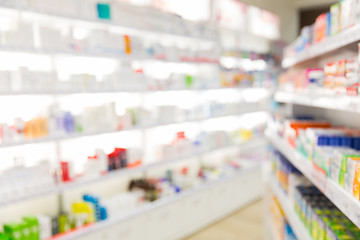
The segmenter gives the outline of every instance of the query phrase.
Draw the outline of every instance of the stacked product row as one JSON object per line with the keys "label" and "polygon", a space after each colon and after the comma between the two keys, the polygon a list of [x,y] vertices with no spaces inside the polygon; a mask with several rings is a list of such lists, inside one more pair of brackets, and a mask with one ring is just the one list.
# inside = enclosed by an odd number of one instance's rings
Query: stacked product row
{"label": "stacked product row", "polygon": [[274,85],[277,81],[279,74],[280,70],[278,67],[280,63],[275,55],[266,54],[268,55],[257,54],[252,52],[235,52],[229,51],[224,54],[220,61],[223,68],[221,75],[223,79],[223,85],[226,86],[238,85],[242,86],[269,87],[275,87]]}
{"label": "stacked product row", "polygon": [[280,88],[287,91],[296,91],[314,93],[339,94],[358,95],[359,81],[359,65],[360,67],[359,57],[351,57],[327,63],[321,68],[295,69],[290,70],[279,76],[279,82]]}
{"label": "stacked product row", "polygon": [[[107,1],[93,0],[65,0],[60,3],[55,0],[16,0],[12,1],[1,1],[2,6],[8,7],[6,6],[22,9],[34,9],[35,11],[42,12],[49,14],[54,14],[57,16],[66,18],[70,17],[89,21],[93,21],[101,19],[108,20],[115,25],[118,24],[128,28],[132,28],[145,31],[148,30],[163,33],[170,33],[168,34],[206,38],[216,38],[216,34],[214,30],[207,28],[206,24],[188,22],[174,14],[168,13],[154,8],[150,8],[133,6],[121,0],[111,0]],[[140,22],[137,17],[137,16],[143,16]]]}
{"label": "stacked product row", "polygon": [[307,228],[312,239],[317,240],[327,240],[333,239],[346,240],[344,239],[354,240],[360,238],[360,229],[356,226],[339,210],[314,186],[296,169],[291,164],[284,156],[277,152],[275,152],[272,159],[272,169],[280,186],[290,198],[294,209],[302,223]]}
{"label": "stacked product row", "polygon": [[60,214],[59,216],[49,216],[39,215],[27,216],[20,222],[10,222],[4,224],[4,234],[0,234],[0,239],[5,240],[16,240],[49,239],[53,236],[66,234],[68,232],[79,228],[89,226],[95,223],[124,215],[145,205],[151,202],[181,193],[186,190],[195,188],[203,185],[206,183],[233,176],[250,163],[234,159],[220,165],[206,164],[201,166],[195,175],[189,173],[189,169],[186,166],[178,170],[168,170],[159,178],[144,178],[131,180],[128,185],[128,191],[116,194],[109,198],[104,199],[94,194],[84,194],[82,198],[71,204],[69,212]]}
{"label": "stacked product row", "polygon": [[[191,43],[165,43],[157,38],[150,38],[134,34],[130,35],[125,33],[133,31],[111,29],[111,26],[94,25],[89,28],[89,24],[67,21],[66,24],[57,18],[44,18],[40,16],[34,20],[26,14],[22,15],[4,14],[1,19],[5,24],[1,30],[0,46],[5,50],[0,55],[10,60],[0,69],[1,81],[0,92],[41,91],[58,91],[145,90],[146,86],[150,89],[162,89],[166,87],[181,88],[192,86],[194,78],[202,80],[197,86],[205,84],[202,79],[220,75],[218,67],[220,52],[218,47],[213,44],[198,45]],[[140,8],[114,1],[111,6],[97,1],[87,0],[89,1],[66,1],[70,5],[77,4],[86,6],[79,6],[82,12],[86,12],[86,9],[94,9],[91,19],[100,19],[104,7],[113,8],[117,11],[124,9],[120,15],[124,16],[124,12],[129,13],[128,8],[138,12]],[[57,3],[48,4],[46,0],[35,3],[29,1],[30,7],[45,9],[51,5],[58,11],[61,6]],[[185,62],[195,66],[195,63],[205,63],[190,73],[183,70]],[[178,21],[172,21],[184,28],[197,25],[192,23],[184,24],[184,20],[180,19],[182,24]],[[193,32],[206,32],[208,28],[203,26]],[[119,64],[118,58],[125,60],[123,64]],[[155,62],[152,60],[160,60],[165,65],[159,65],[159,61]],[[171,18],[175,18],[173,14],[164,14]],[[130,63],[135,60],[142,61],[135,64]],[[164,13],[160,11],[155,11],[155,15]],[[170,61],[180,63],[174,66]],[[103,64],[102,71],[97,67]],[[221,83],[216,78],[217,86]],[[20,62],[14,60],[21,58]],[[18,52],[8,51],[12,49]],[[35,64],[40,60],[41,64]],[[189,35],[187,30],[185,35]],[[55,58],[50,60],[50,56]],[[174,72],[174,68],[179,70]],[[137,16],[142,14],[133,14]]]}
{"label": "stacked product row", "polygon": [[312,162],[317,169],[325,176],[343,188],[356,199],[359,200],[359,189],[360,145],[360,131],[344,127],[334,126],[330,123],[325,121],[305,120],[291,120],[281,120],[276,122],[277,133],[286,140],[288,144],[295,148],[304,157],[304,161]]}
{"label": "stacked product row", "polygon": [[97,106],[86,107],[79,113],[74,114],[70,111],[66,111],[58,104],[52,104],[48,108],[38,115],[29,120],[19,117],[14,118],[12,122],[8,123],[0,123],[0,142],[3,144],[15,144],[26,140],[43,138],[70,137],[79,134],[89,134],[105,132],[115,132],[124,129],[148,127],[164,124],[170,124],[180,122],[193,121],[229,115],[235,115],[256,109],[261,105],[254,103],[246,103],[241,101],[227,102],[220,102],[214,100],[188,108],[180,108],[175,105],[163,105],[154,107],[151,109],[140,107],[130,107],[120,111],[120,104],[112,102]]}
{"label": "stacked product row", "polygon": [[293,44],[289,45],[285,50],[284,55],[285,58],[291,58],[296,54],[304,51],[314,44],[321,42],[327,38],[338,34],[352,27],[360,22],[360,9],[358,0],[343,0],[331,6],[330,12],[322,14],[318,16],[314,24],[303,28],[300,35]]}
{"label": "stacked product row", "polygon": [[[51,160],[41,159],[34,165],[30,166],[26,166],[26,156],[21,157],[17,155],[17,158],[24,158],[23,163],[15,162],[14,166],[10,168],[2,170],[0,177],[0,192],[2,196],[0,202],[7,202],[30,194],[53,189],[61,183],[74,182],[89,179],[95,179],[118,170],[136,168],[146,164],[143,163],[143,152],[138,148],[123,148],[116,145],[113,151],[107,153],[104,149],[95,149],[92,156],[83,155],[85,159],[61,159],[60,164]],[[184,132],[178,132],[170,143],[156,146],[155,157],[157,162],[164,162],[189,157],[195,157],[199,154],[203,154],[207,152],[229,146],[233,144],[242,143],[262,136],[263,126],[260,126],[251,130],[245,129],[240,129],[230,132],[221,131],[205,132],[200,133],[193,139],[188,138]],[[83,160],[81,166],[79,166],[79,160]]]}

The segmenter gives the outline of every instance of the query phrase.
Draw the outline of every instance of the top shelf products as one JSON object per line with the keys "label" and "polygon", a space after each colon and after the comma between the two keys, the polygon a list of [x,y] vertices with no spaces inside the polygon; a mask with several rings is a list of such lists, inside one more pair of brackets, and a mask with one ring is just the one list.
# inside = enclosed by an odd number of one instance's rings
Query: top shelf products
{"label": "top shelf products", "polygon": [[331,6],[330,12],[322,14],[318,17],[313,25],[302,28],[301,35],[296,40],[296,41],[287,47],[284,52],[284,59],[282,65],[286,68],[291,67],[300,63],[307,61],[356,42],[360,40],[360,33],[359,29],[360,17],[360,5],[357,0],[343,0]]}

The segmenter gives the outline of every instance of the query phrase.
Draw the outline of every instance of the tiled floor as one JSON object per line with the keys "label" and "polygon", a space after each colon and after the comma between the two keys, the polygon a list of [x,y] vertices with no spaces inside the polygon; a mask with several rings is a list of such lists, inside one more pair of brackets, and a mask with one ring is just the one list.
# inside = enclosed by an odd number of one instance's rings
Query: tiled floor
{"label": "tiled floor", "polygon": [[264,240],[265,227],[264,212],[263,201],[259,201],[241,210],[226,218],[184,240]]}

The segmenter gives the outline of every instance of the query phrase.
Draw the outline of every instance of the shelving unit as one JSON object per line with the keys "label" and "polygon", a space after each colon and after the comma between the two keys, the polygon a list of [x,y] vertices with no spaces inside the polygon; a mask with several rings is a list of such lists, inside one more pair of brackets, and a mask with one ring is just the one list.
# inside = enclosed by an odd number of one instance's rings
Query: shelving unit
{"label": "shelving unit", "polygon": [[305,106],[322,108],[327,109],[344,111],[356,113],[360,113],[360,98],[355,96],[351,96],[336,94],[299,93],[293,92],[277,91],[274,96],[275,100],[278,102],[301,105]]}
{"label": "shelving unit", "polygon": [[260,111],[265,111],[268,109],[259,109],[261,108],[252,110],[240,112],[236,114],[226,114],[215,116],[209,117],[205,117],[180,121],[176,121],[172,122],[155,124],[144,126],[137,126],[129,128],[126,128],[118,130],[100,131],[85,133],[75,133],[66,135],[52,136],[47,137],[43,138],[33,139],[29,139],[11,143],[4,143],[0,144],[0,148],[4,148],[24,145],[50,142],[67,140],[84,137],[89,137],[99,135],[117,133],[127,131],[131,131],[142,130],[165,126],[169,125],[186,123],[195,122],[199,122],[212,119],[216,119],[231,116],[238,116],[243,114],[259,112]]}
{"label": "shelving unit", "polygon": [[146,35],[146,36],[154,38],[159,39],[163,38],[170,39],[177,41],[190,41],[200,43],[208,43],[212,44],[216,43],[217,39],[208,39],[201,37],[192,36],[175,33],[171,32],[154,30],[142,29],[138,27],[137,28],[125,26],[124,24],[120,24],[116,23],[106,20],[86,18],[72,15],[68,15],[52,12],[48,12],[31,7],[27,7],[15,6],[11,4],[4,4],[0,4],[0,9],[5,10],[17,11],[21,14],[22,13],[34,14],[41,17],[51,18],[55,20],[76,23],[90,24],[99,27],[104,28],[112,27],[123,32],[128,32],[134,34]]}
{"label": "shelving unit", "polygon": [[308,232],[308,231],[304,226],[300,219],[295,212],[290,200],[279,186],[273,176],[271,176],[269,182],[269,184],[272,190],[278,199],[283,210],[289,223],[292,227],[298,239],[305,240],[313,240]]}
{"label": "shelving unit", "polygon": [[231,147],[239,147],[240,150],[254,149],[254,148],[263,146],[268,142],[264,139],[259,139],[252,140],[239,144],[234,144],[214,149],[197,152],[190,154],[186,156],[177,157],[173,159],[169,159],[165,161],[161,161],[149,164],[134,168],[126,168],[110,172],[105,175],[93,178],[85,179],[80,179],[76,181],[67,183],[62,183],[50,189],[27,194],[25,196],[21,196],[4,201],[0,201],[0,207],[4,207],[7,205],[14,204],[21,201],[27,201],[36,198],[54,194],[60,194],[68,190],[99,182],[121,177],[132,175],[136,173],[140,173],[153,168],[170,164],[189,158],[195,158],[218,150],[225,149]]}
{"label": "shelving unit", "polygon": [[[150,213],[157,213],[160,209],[172,204],[176,204],[188,198],[209,193],[219,187],[225,187],[228,185],[234,185],[239,180],[248,182],[256,176],[260,175],[259,166],[255,166],[255,167],[243,170],[233,176],[207,183],[201,186],[186,191],[177,195],[165,198],[142,206],[123,215],[76,230],[67,234],[56,236],[48,240],[60,240],[85,239],[90,234],[98,234],[103,230],[112,226],[116,225],[145,214]],[[225,208],[230,208],[225,213],[238,208],[260,197],[262,191],[258,183],[254,190],[244,189],[243,193],[246,197],[233,206],[222,206]],[[187,229],[182,232],[180,231],[176,236],[172,235],[173,239],[180,239],[190,234],[201,227],[196,225],[194,229]],[[224,215],[224,213],[211,215],[205,222],[199,224],[203,226],[216,221]],[[198,216],[196,209],[193,213],[193,217],[200,217],[204,218],[209,216]],[[222,204],[218,199],[215,200],[218,204]],[[184,227],[178,225],[179,229]],[[182,212],[178,209],[177,213]],[[189,217],[187,213],[185,217]],[[247,177],[247,180],[243,179]]]}
{"label": "shelving unit", "polygon": [[152,57],[143,55],[127,55],[123,53],[113,53],[97,51],[92,52],[92,51],[80,51],[72,50],[74,51],[55,50],[57,49],[51,50],[46,50],[31,48],[24,48],[4,47],[0,47],[0,52],[15,53],[24,53],[40,55],[52,55],[50,56],[62,55],[76,57],[80,57],[103,58],[107,58],[119,60],[123,62],[130,62],[135,60],[140,61],[153,61],[173,63],[179,63],[202,64],[213,64],[218,65],[220,64],[219,60],[213,59],[188,59],[188,60],[165,58]]}
{"label": "shelving unit", "polygon": [[282,63],[284,68],[288,68],[304,62],[329,53],[343,47],[345,47],[360,40],[360,32],[359,34],[360,26],[356,25],[336,35],[328,38],[317,44],[311,46],[303,52],[295,54],[292,58],[285,58]]}
{"label": "shelving unit", "polygon": [[[282,62],[282,66],[290,71],[284,76],[281,88],[275,92],[274,97],[275,101],[286,104],[288,108],[287,117],[304,116],[327,121],[337,126],[343,126],[356,129],[360,128],[356,120],[359,116],[360,110],[360,97],[347,95],[348,87],[352,84],[358,81],[351,82],[346,74],[344,83],[336,86],[319,81],[312,85],[310,79],[308,86],[306,81],[307,77],[301,78],[300,74],[305,74],[308,69],[324,68],[324,75],[330,77],[323,81],[331,79],[331,72],[328,76],[325,67],[329,67],[332,62],[337,70],[337,65],[340,59],[356,59],[358,51],[358,43],[360,40],[360,26],[358,23],[332,36],[327,36],[322,41],[315,43],[297,53],[295,49],[304,47],[302,40],[306,39],[305,29],[303,33],[295,43],[289,46],[287,55]],[[279,136],[277,132],[269,129],[266,134],[269,141],[274,147],[278,151],[315,186],[347,217],[358,227],[360,227],[360,201],[350,194],[328,177],[325,172],[300,153],[283,139]],[[294,231],[299,239],[311,239],[308,232],[294,212],[291,201],[284,193],[277,183],[273,176],[269,183],[279,200]],[[309,30],[318,33],[317,30]],[[358,60],[354,60],[356,65]],[[317,19],[315,25],[319,22]],[[287,82],[289,80],[294,82]]]}
{"label": "shelving unit", "polygon": [[272,145],[286,157],[295,167],[317,187],[324,195],[356,225],[360,228],[360,202],[358,201],[339,186],[335,184],[332,180],[328,179],[324,172],[321,172],[299,153],[289,145],[285,141],[273,134],[267,133],[268,138]]}
{"label": "shelving unit", "polygon": [[[23,131],[14,131],[14,135],[2,137],[3,142],[0,146],[1,151],[10,156],[18,149],[25,145],[33,150],[42,143],[48,143],[49,147],[48,151],[53,153],[43,153],[50,155],[42,158],[51,162],[50,171],[64,171],[58,166],[63,163],[74,164],[79,163],[91,170],[87,162],[98,156],[96,151],[96,157],[89,157],[95,145],[106,155],[114,146],[119,147],[142,149],[142,153],[137,152],[133,155],[138,155],[144,164],[133,168],[123,168],[109,172],[103,175],[97,172],[93,174],[89,171],[89,177],[85,172],[84,176],[74,177],[75,181],[65,182],[56,174],[49,175],[49,179],[42,186],[46,185],[47,189],[40,189],[40,184],[28,183],[25,188],[22,183],[17,183],[16,189],[20,192],[5,189],[3,193],[10,194],[0,201],[0,215],[5,212],[6,219],[0,219],[2,224],[9,220],[8,213],[13,211],[14,219],[19,219],[27,214],[43,214],[47,216],[57,217],[60,213],[71,212],[71,203],[80,199],[84,189],[91,193],[98,193],[102,200],[107,200],[117,193],[126,191],[127,181],[136,177],[150,178],[151,174],[158,175],[158,169],[162,170],[170,165],[169,169],[174,168],[188,160],[187,165],[201,169],[208,159],[212,160],[223,160],[224,157],[213,159],[211,155],[217,156],[222,153],[228,159],[234,156],[236,152],[246,151],[250,149],[264,149],[268,141],[255,132],[251,140],[239,143],[229,136],[229,132],[234,130],[226,126],[219,131],[217,127],[213,131],[209,120],[233,120],[241,118],[244,114],[268,111],[268,108],[253,103],[255,98],[262,94],[255,94],[259,90],[268,92],[266,97],[270,97],[273,93],[272,89],[261,88],[265,84],[253,84],[261,87],[238,87],[234,80],[230,82],[224,80],[219,74],[217,83],[217,75],[221,69],[220,56],[220,43],[218,34],[214,34],[213,24],[207,23],[196,23],[184,20],[178,17],[174,20],[170,15],[164,21],[164,15],[158,16],[151,11],[157,11],[151,8],[144,10],[141,23],[135,21],[139,16],[129,16],[129,22],[116,21],[116,19],[106,20],[97,19],[97,15],[90,16],[85,10],[80,15],[59,13],[35,7],[28,7],[21,5],[14,5],[22,1],[0,1],[0,13],[11,13],[11,21],[20,25],[10,31],[15,35],[22,29],[32,29],[35,38],[40,38],[38,43],[28,44],[21,42],[14,45],[10,40],[0,47],[0,51],[3,55],[12,54],[23,54],[32,57],[44,57],[49,65],[48,70],[39,70],[14,64],[14,68],[0,70],[1,74],[9,74],[8,80],[0,92],[0,96],[4,98],[19,96],[25,99],[30,98],[34,99],[38,96],[50,99],[57,106],[50,106],[47,110],[41,109],[36,117],[42,116],[46,125],[50,115],[51,107],[60,113],[53,118],[57,121],[65,121],[62,115],[66,110],[71,114],[85,118],[79,120],[79,125],[87,121],[86,117],[90,118],[91,127],[78,128],[84,131],[80,133],[64,134],[62,130],[60,135],[46,135],[59,132],[52,129],[46,130],[46,134],[27,134]],[[89,239],[87,238],[110,240],[120,236],[125,239],[144,239],[150,236],[160,240],[180,239],[214,222],[262,196],[262,188],[260,167],[257,165],[250,168],[241,169],[238,173],[233,176],[223,177],[218,180],[206,182],[197,187],[169,197],[161,198],[154,202],[145,204],[135,209],[118,216],[112,216],[104,221],[82,227],[61,235],[57,235],[47,240]],[[98,109],[85,111],[82,107],[75,106],[74,113],[69,110],[72,106],[62,107],[59,102],[63,101],[70,106],[73,102],[70,95],[79,95],[73,97],[96,99],[99,95],[99,103],[105,104],[100,101],[109,101],[113,105],[103,111],[116,108],[113,119],[126,122],[126,126],[134,125],[135,126],[116,130],[113,123],[106,128],[96,122],[96,117],[85,114],[94,115],[104,105],[98,106],[94,103]],[[142,117],[146,118],[146,112],[152,110],[148,105],[147,99],[158,93],[181,94],[182,91],[190,92],[189,95],[196,95],[193,108],[184,106],[185,110],[180,108],[167,110],[165,106],[171,108],[175,104],[168,104],[166,98],[160,105],[165,109],[159,109],[159,115],[153,114],[142,122]],[[74,59],[96,60],[106,59],[114,69],[107,71],[107,67],[100,73],[85,73],[71,69],[62,73],[58,68],[63,57]],[[172,129],[168,132],[174,131],[179,134],[179,130],[174,128],[182,128],[187,124],[194,133],[198,133],[199,140],[193,136],[188,139],[188,135],[180,130],[186,140],[186,147],[193,150],[191,152],[183,149],[174,148],[176,141],[170,140],[165,143],[152,143],[149,135],[153,135],[153,131]],[[180,73],[174,70],[173,75],[164,76],[158,73],[161,77],[147,76],[145,66],[148,62],[166,64],[173,66],[185,66],[178,71],[185,71]],[[126,99],[109,100],[105,97],[101,99],[101,94],[115,98],[116,94],[120,95],[135,94],[139,101],[135,108],[131,105],[130,109],[117,106],[118,102],[126,101]],[[232,96],[225,102],[214,100],[206,95],[206,91],[214,90],[228,90],[238,95],[233,102]],[[56,30],[55,35],[61,33],[61,42],[54,43],[49,46],[41,43],[49,32],[49,25],[51,30]],[[85,37],[90,43],[78,43],[74,33],[77,28],[85,28],[89,35]],[[88,148],[84,151],[71,155],[69,149],[81,148],[76,141],[66,141],[74,139],[88,143],[83,145]],[[138,120],[138,116],[127,116],[135,113],[125,113],[126,117],[120,114],[125,111],[136,111],[138,107],[147,108]],[[9,120],[2,120],[6,129],[18,129],[12,125],[13,117],[19,113],[15,112],[9,115]],[[155,153],[157,147],[162,148],[163,161],[153,161],[159,158]],[[20,116],[21,123],[30,123],[34,116]],[[98,43],[108,34],[113,35],[110,40],[102,45]],[[129,43],[125,44],[127,38],[131,38],[135,47],[129,51],[126,47],[131,48]],[[208,110],[209,113],[193,114],[195,107],[202,110]],[[39,206],[44,199],[51,199],[44,211],[43,206]],[[162,115],[168,115],[169,111],[179,113],[174,117],[165,116],[163,120]],[[92,141],[96,137],[105,139],[103,143]],[[241,103],[248,103],[248,101],[253,105],[244,107],[240,109]],[[123,37],[125,46],[120,46],[121,42],[117,37]],[[15,76],[18,85],[14,86],[14,75],[18,71],[19,76]],[[25,136],[47,136],[43,137],[26,139]],[[132,118],[133,124],[127,122],[127,117]],[[136,144],[127,143],[139,138]],[[251,95],[252,100],[245,100],[247,95]],[[16,171],[14,162],[12,168],[5,169]],[[251,130],[244,139],[250,139]],[[210,49],[214,49],[214,54],[208,54]],[[42,82],[48,82],[54,85],[48,86]],[[204,125],[209,122],[209,131]],[[88,132],[84,129],[100,130]],[[189,73],[185,69],[191,65]],[[254,94],[248,94],[251,90],[255,90]],[[218,109],[205,109],[214,106]],[[244,97],[244,101],[240,100],[242,93]],[[146,22],[147,18],[155,22]],[[113,44],[115,38],[119,44]],[[34,157],[34,162],[41,160]],[[101,86],[102,81],[108,81]],[[126,140],[120,140],[123,135]],[[159,52],[169,54],[155,54]],[[205,105],[202,101],[209,101]],[[158,110],[155,103],[154,110]],[[24,168],[25,164],[18,166]],[[29,167],[29,172],[34,171]],[[166,155],[175,157],[163,157]],[[182,221],[185,224],[177,224]],[[6,174],[12,175],[10,171]],[[194,104],[201,101],[201,104]],[[87,13],[89,17],[84,17]],[[125,147],[126,143],[130,147]],[[88,64],[92,66],[97,64]],[[189,111],[185,113],[188,107]],[[112,189],[113,185],[117,187]],[[163,25],[158,22],[163,22]]]}
{"label": "shelving unit", "polygon": [[217,90],[228,90],[226,89],[234,90],[238,90],[241,94],[241,91],[253,91],[264,90],[268,92],[269,96],[275,91],[273,89],[255,88],[257,87],[252,88],[242,87],[212,87],[214,88],[208,87],[210,88],[186,88],[164,89],[133,89],[129,90],[123,89],[101,89],[97,90],[87,89],[81,89],[77,90],[75,89],[71,90],[49,91],[18,91],[0,92],[0,96],[26,95],[53,95],[58,96],[78,94],[101,94],[110,93],[108,94],[115,93],[136,93],[145,94],[149,93],[168,92],[191,91],[199,91],[201,92]]}

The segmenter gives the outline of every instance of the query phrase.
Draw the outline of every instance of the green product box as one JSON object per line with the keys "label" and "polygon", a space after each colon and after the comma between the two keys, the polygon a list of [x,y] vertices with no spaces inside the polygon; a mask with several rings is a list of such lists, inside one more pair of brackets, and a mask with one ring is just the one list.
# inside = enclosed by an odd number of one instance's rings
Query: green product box
{"label": "green product box", "polygon": [[185,78],[185,83],[186,87],[190,88],[190,86],[191,88],[194,82],[194,77],[190,75],[186,75]]}
{"label": "green product box", "polygon": [[341,169],[343,172],[347,172],[348,168],[348,161],[349,157],[351,157],[355,158],[360,157],[358,154],[343,154],[341,160]]}
{"label": "green product box", "polygon": [[10,239],[6,234],[0,233],[0,240],[10,240]]}
{"label": "green product box", "polygon": [[4,224],[4,226],[3,226],[5,234],[9,237],[10,240],[26,240],[26,239],[23,233],[23,227],[25,227],[21,224],[15,223],[6,223],[8,224]]}
{"label": "green product box", "polygon": [[31,224],[25,221],[23,221],[20,223],[22,226],[22,231],[23,239],[26,240],[31,240],[29,239],[33,240],[31,238]]}
{"label": "green product box", "polygon": [[68,217],[66,214],[63,214],[59,216],[59,233],[64,233],[70,230],[69,218]]}
{"label": "green product box", "polygon": [[332,5],[330,9],[331,17],[331,35],[335,35],[339,32],[340,28],[340,3],[336,3]]}
{"label": "green product box", "polygon": [[27,239],[32,240],[39,240],[40,238],[40,229],[38,219],[36,217],[28,216],[23,218],[23,221],[26,222],[29,227],[30,233],[29,238]]}
{"label": "green product box", "polygon": [[111,18],[111,9],[110,4],[106,3],[97,3],[98,18],[99,17],[101,19],[105,19],[110,20]]}
{"label": "green product box", "polygon": [[345,188],[345,182],[346,172],[343,172],[342,169],[339,173],[339,185],[343,188]]}

